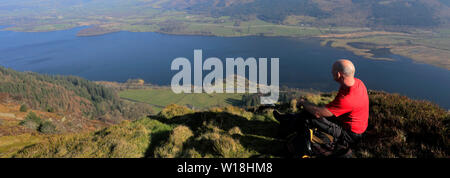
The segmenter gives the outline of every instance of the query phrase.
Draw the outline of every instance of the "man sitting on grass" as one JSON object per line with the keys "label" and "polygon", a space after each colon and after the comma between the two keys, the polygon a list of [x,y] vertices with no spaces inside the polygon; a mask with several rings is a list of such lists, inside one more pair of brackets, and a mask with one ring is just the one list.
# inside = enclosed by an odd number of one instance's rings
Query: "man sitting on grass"
{"label": "man sitting on grass", "polygon": [[[323,132],[333,136],[334,142],[337,147],[333,150],[341,150],[348,151],[347,154],[351,154],[349,147],[361,138],[361,134],[364,133],[368,125],[369,109],[369,100],[366,87],[362,81],[354,77],[355,71],[355,67],[351,61],[343,59],[337,61],[333,64],[332,73],[334,80],[340,84],[340,88],[338,94],[332,102],[323,107],[317,106],[303,99],[298,102],[299,105],[302,105],[307,113],[299,113],[292,115],[281,115],[277,112],[274,112],[274,116],[282,123],[286,123],[289,127],[302,127],[301,123],[306,119],[309,119],[313,126]],[[323,153],[326,155],[332,153]],[[309,118],[307,117],[315,117],[316,118]]]}
{"label": "man sitting on grass", "polygon": [[362,81],[354,77],[355,71],[355,67],[351,61],[343,59],[344,60],[339,60],[333,64],[332,73],[334,80],[340,84],[340,88],[338,94],[332,102],[323,107],[319,107],[302,99],[299,101],[299,105],[303,105],[305,110],[314,115],[316,118],[311,120],[314,125],[315,126],[322,131],[331,135],[336,139],[338,143],[347,147],[361,138],[361,134],[364,133],[368,125],[369,109],[369,100],[366,87]]}

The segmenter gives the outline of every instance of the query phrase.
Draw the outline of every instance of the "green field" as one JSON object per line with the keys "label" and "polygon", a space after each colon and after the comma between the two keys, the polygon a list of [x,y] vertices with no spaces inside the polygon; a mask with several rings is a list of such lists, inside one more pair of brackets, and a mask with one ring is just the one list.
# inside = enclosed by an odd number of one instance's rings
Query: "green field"
{"label": "green field", "polygon": [[196,109],[206,109],[212,107],[219,107],[231,105],[237,105],[242,98],[242,94],[230,94],[226,93],[220,94],[208,94],[204,93],[194,94],[176,94],[172,92],[170,88],[152,88],[150,89],[134,89],[122,91],[119,94],[120,97],[129,100],[139,102],[147,103],[153,106],[154,111],[157,112],[161,111],[164,107],[170,104],[174,104],[190,106]]}

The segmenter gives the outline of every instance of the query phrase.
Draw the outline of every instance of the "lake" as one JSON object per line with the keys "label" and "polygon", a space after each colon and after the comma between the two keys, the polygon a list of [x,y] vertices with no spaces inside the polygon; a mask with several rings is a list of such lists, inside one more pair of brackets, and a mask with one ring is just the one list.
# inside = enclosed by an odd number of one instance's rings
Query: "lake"
{"label": "lake", "polygon": [[68,30],[47,32],[22,32],[0,31],[0,65],[20,71],[31,71],[49,74],[76,75],[91,80],[102,80],[123,82],[131,78],[142,78],[148,83],[163,85],[168,85],[176,71],[170,70],[172,60],[178,57],[185,57],[193,61],[193,49],[203,49],[203,60],[209,57],[218,57],[223,60],[227,57],[264,57],[268,58],[275,57],[280,58],[280,85],[285,85],[291,87],[329,91],[337,90],[339,86],[333,80],[331,74],[331,66],[336,59],[345,58],[353,61],[357,70],[356,76],[365,82],[367,88],[403,94],[412,98],[430,100],[448,109],[450,108],[450,71],[429,65],[416,63],[409,59],[398,55],[387,54],[396,61],[377,61],[354,55],[352,52],[320,45],[319,41],[315,39],[300,39],[276,37],[235,37],[234,38],[198,36],[170,35],[148,32],[118,32],[99,36],[77,37],[76,32],[83,28],[76,28]]}

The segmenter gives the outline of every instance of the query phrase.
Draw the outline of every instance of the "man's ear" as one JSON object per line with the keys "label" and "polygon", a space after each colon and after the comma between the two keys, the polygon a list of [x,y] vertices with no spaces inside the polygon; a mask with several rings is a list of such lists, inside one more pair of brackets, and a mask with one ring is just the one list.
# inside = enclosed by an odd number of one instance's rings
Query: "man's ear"
{"label": "man's ear", "polygon": [[340,79],[342,78],[342,73],[341,72],[337,72],[337,78]]}

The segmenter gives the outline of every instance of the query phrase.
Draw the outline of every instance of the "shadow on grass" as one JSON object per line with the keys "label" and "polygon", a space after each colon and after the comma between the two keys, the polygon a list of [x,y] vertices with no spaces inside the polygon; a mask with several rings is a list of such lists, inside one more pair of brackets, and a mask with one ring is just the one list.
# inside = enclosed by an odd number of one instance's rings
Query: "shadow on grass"
{"label": "shadow on grass", "polygon": [[[169,119],[158,116],[149,116],[153,119],[169,125],[184,125],[194,132],[194,138],[211,131],[211,125],[227,132],[234,128],[238,127],[242,134],[230,134],[232,138],[238,141],[246,149],[255,151],[259,154],[251,157],[264,157],[268,155],[273,156],[282,156],[283,152],[282,150],[284,141],[282,140],[276,139],[278,133],[279,125],[278,123],[272,120],[266,120],[248,119],[244,117],[225,112],[200,112],[178,116]],[[204,139],[193,139],[191,138],[182,145],[185,145],[183,149],[189,149],[194,148],[204,154],[217,155],[210,140]],[[151,143],[146,152],[146,157],[154,157],[154,152],[156,148],[167,141],[170,135],[170,132],[162,132],[164,133],[152,134],[151,139]]]}
{"label": "shadow on grass", "polygon": [[155,149],[160,145],[166,141],[169,136],[171,132],[172,131],[161,131],[159,132],[158,132],[151,134],[150,139],[150,144],[147,149],[145,153],[145,157],[148,158],[153,158],[154,156]]}
{"label": "shadow on grass", "polygon": [[264,138],[256,136],[250,135],[233,135],[233,139],[234,138],[238,139],[240,143],[246,147],[256,151],[261,154],[252,156],[254,158],[261,158],[269,156],[284,157],[286,157],[285,151],[284,149],[285,141],[280,140],[278,139],[268,138]]}
{"label": "shadow on grass", "polygon": [[163,123],[171,125],[178,125],[182,124],[188,126],[192,131],[196,132],[204,126],[208,124],[212,124],[225,131],[227,131],[234,127],[239,127],[243,134],[247,134],[256,135],[267,137],[276,137],[277,132],[279,127],[278,123],[271,121],[263,121],[251,119],[250,120],[244,117],[232,114],[225,112],[213,112],[207,111],[205,112],[200,112],[178,116],[168,119],[161,117],[156,116],[151,116],[152,118],[157,120]]}

